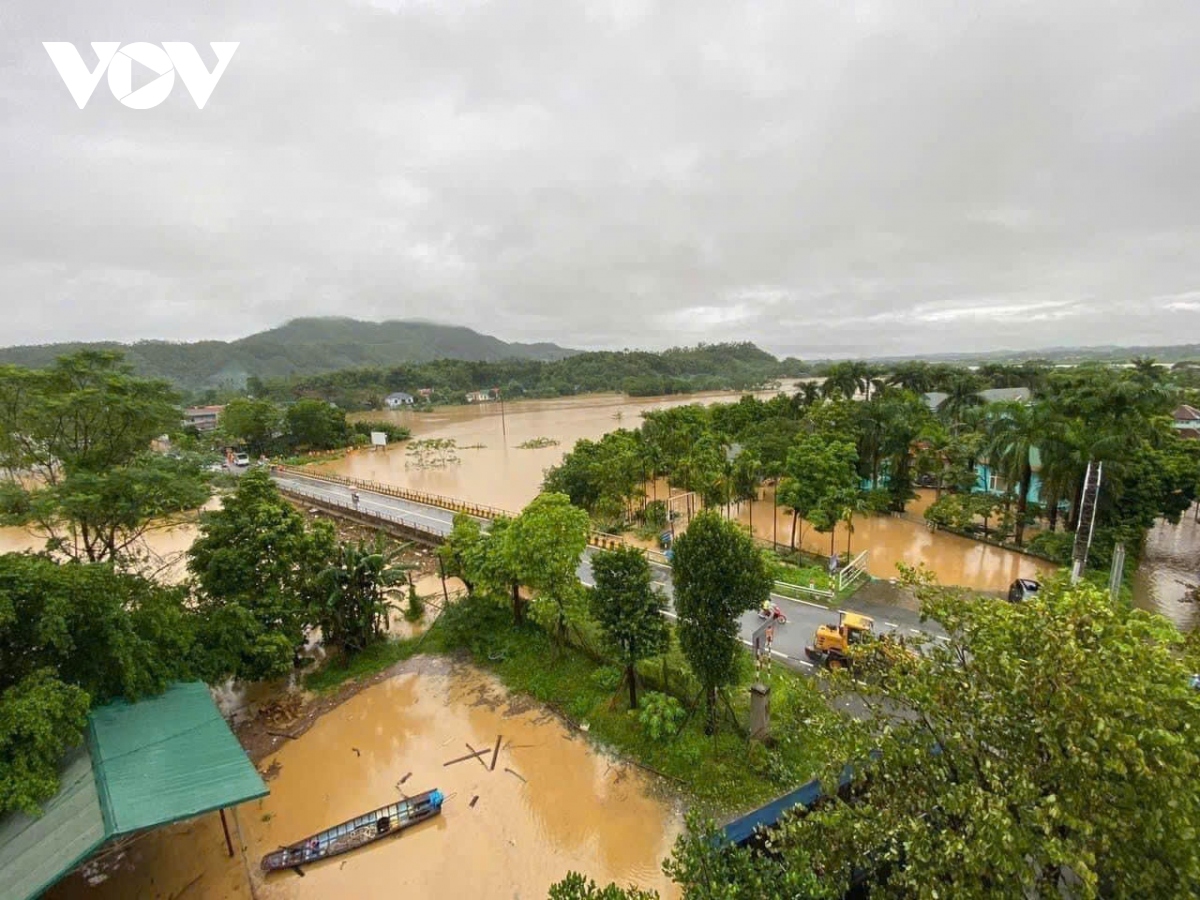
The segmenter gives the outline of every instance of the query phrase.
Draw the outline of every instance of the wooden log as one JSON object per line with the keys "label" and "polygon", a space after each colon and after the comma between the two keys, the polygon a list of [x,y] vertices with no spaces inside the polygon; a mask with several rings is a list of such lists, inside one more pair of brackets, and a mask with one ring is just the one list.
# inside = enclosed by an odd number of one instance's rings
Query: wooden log
{"label": "wooden log", "polygon": [[492,759],[489,771],[494,771],[495,769],[502,740],[502,735],[498,735],[494,750]]}
{"label": "wooden log", "polygon": [[[475,751],[470,754],[460,757],[444,763],[444,767],[474,758],[479,758],[482,754],[486,754],[486,749],[479,751]],[[486,763],[484,763],[484,764],[486,768]]]}

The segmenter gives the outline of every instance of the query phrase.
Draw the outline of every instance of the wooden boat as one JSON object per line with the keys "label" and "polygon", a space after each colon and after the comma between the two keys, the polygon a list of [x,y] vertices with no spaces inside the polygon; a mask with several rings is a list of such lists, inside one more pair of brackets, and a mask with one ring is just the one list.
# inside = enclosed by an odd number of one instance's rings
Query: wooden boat
{"label": "wooden boat", "polygon": [[406,828],[440,814],[444,796],[439,790],[435,789],[377,809],[312,835],[305,839],[267,854],[260,863],[264,872],[271,872],[303,865],[340,855],[386,837],[399,833]]}

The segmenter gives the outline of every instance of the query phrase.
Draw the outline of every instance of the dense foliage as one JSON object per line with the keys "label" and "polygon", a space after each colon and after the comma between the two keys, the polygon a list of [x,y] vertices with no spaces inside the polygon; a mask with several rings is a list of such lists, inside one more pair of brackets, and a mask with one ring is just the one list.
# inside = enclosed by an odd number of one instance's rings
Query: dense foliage
{"label": "dense foliage", "polygon": [[278,678],[290,671],[317,609],[325,607],[329,592],[320,575],[336,556],[333,526],[325,521],[310,522],[282,498],[265,470],[251,470],[240,478],[235,492],[226,498],[221,509],[201,514],[200,533],[188,553],[188,567],[195,579],[198,605],[205,618],[205,639],[213,654],[221,658],[220,668],[246,679]]}
{"label": "dense foliage", "polygon": [[165,588],[134,574],[116,572],[111,564],[60,564],[43,555],[11,554],[0,556],[0,811],[18,809],[32,813],[57,790],[57,768],[63,752],[81,742],[87,708],[121,696],[133,699],[161,691],[170,681],[191,674],[194,662],[203,669],[204,662],[195,658],[193,614],[186,608],[182,589]]}
{"label": "dense foliage", "polygon": [[738,631],[740,614],[759,607],[769,597],[772,580],[765,558],[749,536],[732,523],[711,512],[703,512],[690,523],[687,531],[677,539],[672,573],[680,645],[693,671],[703,687],[707,714],[706,730],[712,734],[717,728],[718,691],[733,680],[737,654],[740,649]]}
{"label": "dense foliage", "polygon": [[298,379],[270,381],[257,386],[259,394],[281,401],[310,396],[331,401],[346,409],[377,409],[389,392],[402,391],[415,395],[422,389],[431,390],[430,399],[436,403],[464,403],[468,392],[498,388],[505,399],[548,397],[617,390],[637,396],[644,396],[721,389],[747,389],[785,376],[803,374],[797,360],[780,361],[751,344],[718,344],[673,349],[658,353],[642,351],[606,351],[582,353],[549,362],[527,359],[507,359],[491,362],[446,359],[381,368],[352,369]]}
{"label": "dense foliage", "polygon": [[590,611],[599,624],[610,652],[625,668],[625,679],[628,685],[631,708],[637,708],[636,665],[642,660],[660,654],[667,645],[667,626],[662,614],[665,602],[661,592],[654,587],[649,565],[643,551],[632,547],[623,547],[618,550],[594,553],[591,562],[595,586],[590,596]]}
{"label": "dense foliage", "polygon": [[207,341],[188,343],[145,341],[125,346],[113,343],[63,344],[0,349],[0,362],[36,368],[50,365],[57,357],[86,350],[123,352],[141,375],[170,380],[183,389],[194,392],[213,391],[203,402],[217,402],[219,390],[241,389],[257,380],[296,377],[363,366],[387,366],[402,362],[423,362],[444,358],[481,361],[520,358],[553,360],[570,355],[571,351],[549,344],[508,343],[466,328],[419,322],[369,322],[333,317],[296,319],[284,325],[231,342]]}
{"label": "dense foliage", "polygon": [[0,367],[0,467],[7,477],[0,486],[0,520],[30,526],[47,538],[47,549],[72,558],[94,562],[118,559],[134,546],[145,531],[172,514],[201,505],[210,493],[198,461],[189,457],[160,455],[151,451],[152,440],[180,428],[178,398],[165,383],[136,378],[117,353],[87,352],[61,358],[45,370]]}

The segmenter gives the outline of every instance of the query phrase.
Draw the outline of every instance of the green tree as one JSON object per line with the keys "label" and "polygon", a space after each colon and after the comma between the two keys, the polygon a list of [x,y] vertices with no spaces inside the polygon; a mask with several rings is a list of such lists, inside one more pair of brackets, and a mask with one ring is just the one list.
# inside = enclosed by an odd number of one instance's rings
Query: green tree
{"label": "green tree", "polygon": [[738,503],[749,502],[749,525],[753,534],[753,503],[757,499],[763,480],[763,465],[754,450],[743,449],[733,461],[732,484],[732,497]]}
{"label": "green tree", "polygon": [[988,409],[988,441],[985,451],[992,466],[1016,488],[1015,544],[1022,547],[1028,501],[1033,473],[1033,457],[1039,438],[1046,433],[1035,407],[1021,402],[993,403]]}
{"label": "green tree", "polygon": [[165,382],[136,378],[119,353],[89,351],[61,357],[49,369],[33,371],[10,366],[0,368],[0,467],[10,476],[0,491],[0,521],[32,526],[47,539],[47,549],[74,559],[98,562],[120,558],[151,528],[168,524],[170,515],[203,504],[210,492],[198,462],[192,458],[169,458],[151,452],[151,440],[180,428],[178,397]]}
{"label": "green tree", "polygon": [[816,524],[816,518],[820,518],[823,525],[831,523],[830,528],[834,527],[844,508],[843,500],[858,488],[858,478],[856,470],[857,451],[853,443],[828,433],[816,431],[799,435],[789,453],[784,477],[779,486],[778,494],[779,502],[793,511],[792,547],[796,547],[796,526],[798,517]]}
{"label": "green tree", "polygon": [[222,509],[201,514],[200,533],[188,553],[188,568],[195,578],[199,607],[204,613],[204,637],[221,661],[217,664],[239,678],[255,680],[286,675],[303,643],[314,611],[328,596],[319,578],[335,555],[335,542],[332,524],[322,521],[307,525],[303,516],[282,498],[265,470],[252,470],[240,478],[236,492],[225,499]]}
{"label": "green tree", "polygon": [[[509,570],[515,575],[515,580],[535,591],[539,595],[553,599],[558,609],[558,625],[560,633],[566,633],[566,602],[580,590],[577,571],[581,557],[587,545],[590,525],[586,512],[573,506],[565,494],[543,493],[530,502],[505,530],[499,549],[503,561],[502,568]],[[523,618],[523,605],[515,600],[514,617],[519,623]]]}
{"label": "green tree", "polygon": [[1165,620],[1111,602],[1104,591],[1084,583],[1071,588],[1060,581],[1047,585],[1030,603],[1014,606],[936,589],[922,588],[923,612],[945,625],[950,638],[899,664],[883,645],[864,648],[858,684],[840,686],[859,695],[872,715],[847,729],[859,746],[857,769],[865,791],[850,801],[835,800],[801,819],[793,819],[771,837],[784,871],[820,871],[829,886],[842,892],[867,858],[876,864],[875,897],[927,897],[935,885],[940,896],[971,898],[1043,897],[1126,898],[1178,896],[1200,882],[1200,851],[1194,838],[1200,814],[1200,794],[1193,790],[1200,754],[1200,694],[1188,687],[1189,664],[1181,635]]}
{"label": "green tree", "polygon": [[335,647],[345,654],[358,653],[382,637],[388,626],[389,611],[392,607],[385,596],[388,589],[404,579],[413,566],[400,562],[401,555],[408,545],[389,548],[381,536],[377,536],[373,544],[340,542],[330,564],[319,576],[328,593],[316,603],[315,618],[327,646]]}
{"label": "green tree", "polygon": [[723,519],[716,512],[706,511],[696,517],[675,541],[672,573],[679,638],[682,649],[704,690],[707,713],[706,732],[712,735],[716,731],[718,690],[733,680],[736,669],[736,655],[740,647],[738,639],[738,617],[745,611],[757,608],[769,598],[772,579],[765,559],[750,537],[735,524]]}
{"label": "green tree", "polygon": [[590,609],[601,628],[606,642],[625,668],[625,678],[628,684],[631,709],[637,709],[636,665],[639,661],[659,654],[665,649],[668,633],[663,615],[664,599],[660,591],[654,587],[649,564],[643,552],[635,547],[623,547],[617,550],[595,553],[591,560],[595,586],[590,597]]}
{"label": "green tree", "polygon": [[163,587],[137,575],[115,571],[111,564],[60,564],[44,555],[10,554],[0,556],[0,811],[18,809],[32,813],[57,790],[57,770],[63,753],[82,741],[83,717],[89,707],[122,696],[132,699],[159,692],[171,681],[191,674],[193,660],[193,612],[186,607],[184,590]]}
{"label": "green tree", "polygon": [[220,429],[232,442],[244,444],[249,454],[257,456],[270,454],[283,428],[283,421],[279,408],[272,402],[260,399],[238,398],[227,404],[221,414],[219,424]]}
{"label": "green tree", "polygon": [[468,593],[473,594],[477,585],[486,578],[485,568],[486,540],[480,521],[464,513],[459,513],[454,516],[452,530],[437,551],[444,567],[445,574],[461,578]]}
{"label": "green tree", "polygon": [[78,687],[62,683],[51,670],[41,669],[0,691],[0,813],[18,811],[39,816],[42,804],[59,790],[58,768],[64,753],[82,742],[89,701],[87,693]]}
{"label": "green tree", "polygon": [[346,446],[349,439],[349,432],[344,411],[324,401],[308,398],[299,400],[287,409],[284,419],[285,428],[289,444],[297,449],[323,450]]}
{"label": "green tree", "polygon": [[952,432],[957,433],[962,426],[965,413],[969,408],[981,406],[984,402],[978,392],[984,387],[981,379],[968,371],[957,371],[945,386],[947,396],[938,404],[937,413],[951,423]]}

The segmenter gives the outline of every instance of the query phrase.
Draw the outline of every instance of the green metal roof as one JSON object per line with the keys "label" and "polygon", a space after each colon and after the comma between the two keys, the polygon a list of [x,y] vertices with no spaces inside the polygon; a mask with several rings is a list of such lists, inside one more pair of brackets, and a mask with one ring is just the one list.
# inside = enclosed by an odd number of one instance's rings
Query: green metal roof
{"label": "green metal roof", "polygon": [[108,831],[115,836],[170,822],[267,795],[265,785],[214,704],[206,687],[199,682],[174,685],[163,694],[133,704],[120,700],[93,711],[89,717],[89,744]]}
{"label": "green metal roof", "polygon": [[68,756],[60,770],[61,791],[44,806],[43,815],[35,819],[16,813],[0,818],[0,899],[26,900],[40,893],[75,868],[106,840],[267,795],[266,786],[225,722],[203,683],[174,684],[162,695],[131,704],[121,699],[89,713],[87,747]]}
{"label": "green metal roof", "polygon": [[36,818],[17,813],[0,818],[0,898],[27,898],[36,896],[88,857],[106,838],[104,822],[90,760],[86,749],[80,748],[68,755],[60,772],[61,787],[59,793],[44,805],[42,815]]}

